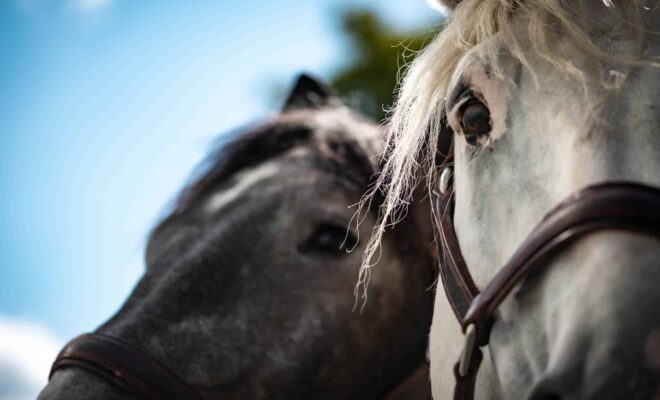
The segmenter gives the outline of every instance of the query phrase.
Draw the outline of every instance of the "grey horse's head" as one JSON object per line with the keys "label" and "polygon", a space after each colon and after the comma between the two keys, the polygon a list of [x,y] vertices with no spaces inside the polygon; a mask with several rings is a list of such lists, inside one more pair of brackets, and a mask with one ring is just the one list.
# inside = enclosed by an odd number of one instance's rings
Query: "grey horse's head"
{"label": "grey horse's head", "polygon": [[[349,110],[312,79],[302,77],[281,114],[236,137],[211,157],[208,169],[181,194],[172,212],[153,230],[148,244],[146,272],[120,311],[96,331],[132,343],[182,377],[204,397],[216,399],[379,398],[414,369],[424,359],[432,309],[431,287],[433,277],[430,232],[417,226],[416,220],[425,220],[412,212],[403,224],[385,235],[380,262],[371,275],[368,301],[362,311],[355,309],[354,287],[364,247],[376,220],[377,203],[373,204],[357,229],[354,221],[355,208],[378,169],[381,135],[380,127]],[[127,399],[131,397],[95,375],[74,367],[56,372],[39,399]]]}
{"label": "grey horse's head", "polygon": [[[660,242],[637,225],[621,227],[622,212],[609,202],[604,218],[619,218],[618,225],[598,222],[598,231],[572,230],[584,234],[567,240],[571,233],[545,234],[544,255],[529,250],[537,226],[554,226],[547,217],[560,215],[556,206],[571,204],[587,190],[600,200],[601,191],[586,188],[619,187],[619,201],[640,213],[639,221],[650,221],[660,210],[635,204],[631,186],[653,194],[660,190],[660,2],[637,0],[443,0],[443,5],[454,8],[439,36],[414,61],[400,89],[388,140],[393,149],[382,174],[387,194],[384,218],[408,198],[417,174],[429,175],[429,189],[448,193],[456,207],[438,208],[438,215],[451,217],[455,230],[440,222],[439,229],[453,239],[450,246],[443,240],[443,247],[463,256],[465,263],[456,263],[457,257],[446,257],[445,267],[469,272],[475,285],[461,285],[467,294],[483,293],[468,316],[484,320],[476,341],[486,349],[476,388],[476,399],[581,400],[660,399],[660,267]],[[436,297],[430,347],[433,393],[440,398],[455,389],[454,365],[464,343],[470,343],[470,318],[463,318],[453,295]],[[534,273],[525,276],[515,265],[527,255],[536,255]],[[466,345],[463,382],[469,381],[470,365],[478,364]],[[551,241],[565,244],[550,256]],[[492,316],[489,329],[483,316]],[[452,141],[453,147],[435,145]],[[436,159],[445,160],[439,169]]]}

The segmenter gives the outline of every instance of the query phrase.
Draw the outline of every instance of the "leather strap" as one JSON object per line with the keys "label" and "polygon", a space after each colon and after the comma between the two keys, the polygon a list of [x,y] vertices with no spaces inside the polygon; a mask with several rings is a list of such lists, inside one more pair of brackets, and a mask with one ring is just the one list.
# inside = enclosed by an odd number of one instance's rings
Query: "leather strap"
{"label": "leather strap", "polygon": [[464,329],[470,324],[476,324],[478,342],[486,343],[489,329],[487,321],[515,286],[536,270],[542,267],[550,257],[567,244],[589,233],[602,230],[621,230],[639,233],[660,238],[660,190],[643,185],[625,182],[608,182],[584,188],[560,204],[553,210],[538,224],[512,257],[498,272],[471,306],[462,323]]}
{"label": "leather strap", "polygon": [[465,376],[461,376],[459,369],[459,363],[455,364],[453,371],[455,379],[455,387],[453,397],[454,400],[472,399],[474,396],[477,373],[482,361],[483,356],[480,349],[476,349],[475,353],[471,359],[468,372]]}
{"label": "leather strap", "polygon": [[448,172],[448,186],[433,192],[437,198],[433,214],[435,221],[434,227],[437,251],[440,257],[438,267],[445,292],[456,318],[460,321],[464,318],[474,298],[478,295],[479,291],[472,278],[462,254],[453,223],[454,203],[454,196],[453,185],[449,184],[452,172],[454,148],[453,135],[451,131],[443,131],[438,140],[436,163]]}
{"label": "leather strap", "polygon": [[[453,225],[451,213],[453,198],[450,189],[438,194],[435,213],[438,227],[438,245],[447,260],[441,266],[442,276],[445,292],[465,333],[470,325],[474,327],[474,340],[462,351],[472,355],[466,361],[468,366],[466,375],[459,374],[459,363],[455,368],[456,382],[454,400],[472,399],[481,353],[477,347],[488,345],[490,330],[496,310],[515,286],[534,272],[546,265],[550,257],[566,245],[589,233],[601,230],[622,230],[640,233],[660,238],[660,190],[640,184],[625,182],[606,182],[584,188],[561,203],[543,218],[513,256],[498,272],[480,295],[478,293],[463,259]],[[464,303],[472,303],[465,313]]]}
{"label": "leather strap", "polygon": [[201,399],[195,390],[178,377],[175,373],[138,349],[116,338],[99,334],[84,334],[74,339],[65,346],[56,359],[51,369],[49,379],[58,370],[71,367],[80,367],[98,375],[129,392],[138,395],[140,399],[159,400],[192,400]]}
{"label": "leather strap", "polygon": [[[73,367],[83,368],[99,376],[141,399],[156,400],[202,400],[201,396],[175,373],[135,347],[116,338],[100,334],[84,334],[75,338],[65,346],[56,359],[50,371],[49,380],[57,370]],[[432,399],[429,378],[429,362],[424,362],[383,398],[386,400],[428,400]]]}
{"label": "leather strap", "polygon": [[436,238],[438,250],[441,260],[438,266],[446,295],[457,319],[462,321],[475,297],[480,293],[470,274],[462,254],[453,223],[453,190],[449,189],[444,193],[436,193],[437,199],[434,215],[435,219]]}

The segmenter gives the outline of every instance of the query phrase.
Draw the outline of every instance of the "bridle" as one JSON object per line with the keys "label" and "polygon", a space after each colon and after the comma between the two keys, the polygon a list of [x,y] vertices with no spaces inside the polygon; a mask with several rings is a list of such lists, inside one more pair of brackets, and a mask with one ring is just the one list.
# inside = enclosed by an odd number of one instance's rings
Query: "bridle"
{"label": "bridle", "polygon": [[461,326],[464,336],[464,344],[459,359],[454,367],[455,383],[454,400],[473,400],[476,377],[482,358],[481,348],[489,344],[489,335],[499,306],[515,286],[527,278],[531,273],[544,267],[551,256],[569,244],[590,233],[603,230],[621,230],[644,234],[660,238],[660,189],[640,184],[627,182],[605,182],[585,187],[570,196],[545,215],[509,260],[496,274],[481,292],[477,287],[462,254],[453,223],[453,215],[455,199],[452,181],[453,167],[453,136],[449,131],[442,135],[438,153],[444,157],[440,162],[440,175],[438,191],[434,190],[435,198],[434,210],[436,241],[440,258],[439,269],[446,296]]}
{"label": "bridle", "polygon": [[[138,348],[122,340],[111,336],[95,333],[79,335],[68,343],[59,354],[52,366],[49,378],[58,370],[74,367],[81,368],[103,378],[110,383],[140,399],[151,400],[203,400],[197,391],[174,372]],[[431,400],[428,363],[424,362],[384,396],[383,400]]]}
{"label": "bridle", "polygon": [[114,337],[101,334],[91,333],[81,335],[75,338],[64,347],[57,357],[51,368],[49,380],[57,370],[73,367],[82,368],[103,378],[108,382],[142,399],[155,400],[201,400],[202,398],[197,392],[174,372],[138,348],[124,341]]}

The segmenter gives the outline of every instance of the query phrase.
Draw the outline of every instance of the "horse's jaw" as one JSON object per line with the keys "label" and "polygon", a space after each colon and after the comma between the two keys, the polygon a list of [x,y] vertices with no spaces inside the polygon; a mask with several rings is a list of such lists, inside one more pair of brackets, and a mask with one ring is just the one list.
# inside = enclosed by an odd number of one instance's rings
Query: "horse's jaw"
{"label": "horse's jaw", "polygon": [[639,234],[616,231],[603,231],[582,238],[553,259],[546,269],[521,286],[501,308],[490,337],[490,351],[497,367],[498,377],[509,393],[507,398],[542,399],[655,399],[660,393],[657,385],[660,374],[660,314],[657,309],[660,299],[656,283],[660,281],[660,248],[656,239]]}

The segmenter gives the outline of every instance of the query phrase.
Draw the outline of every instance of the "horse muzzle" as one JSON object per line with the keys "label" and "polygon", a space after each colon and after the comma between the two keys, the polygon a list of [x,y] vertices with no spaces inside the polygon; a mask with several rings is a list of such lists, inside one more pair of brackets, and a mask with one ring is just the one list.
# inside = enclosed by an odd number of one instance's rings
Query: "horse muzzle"
{"label": "horse muzzle", "polygon": [[651,237],[622,231],[608,231],[594,234],[575,243],[564,256],[559,257],[543,279],[544,295],[541,304],[547,338],[547,361],[544,369],[534,381],[528,399],[533,400],[617,400],[622,399],[657,400],[660,394],[660,240]]}

